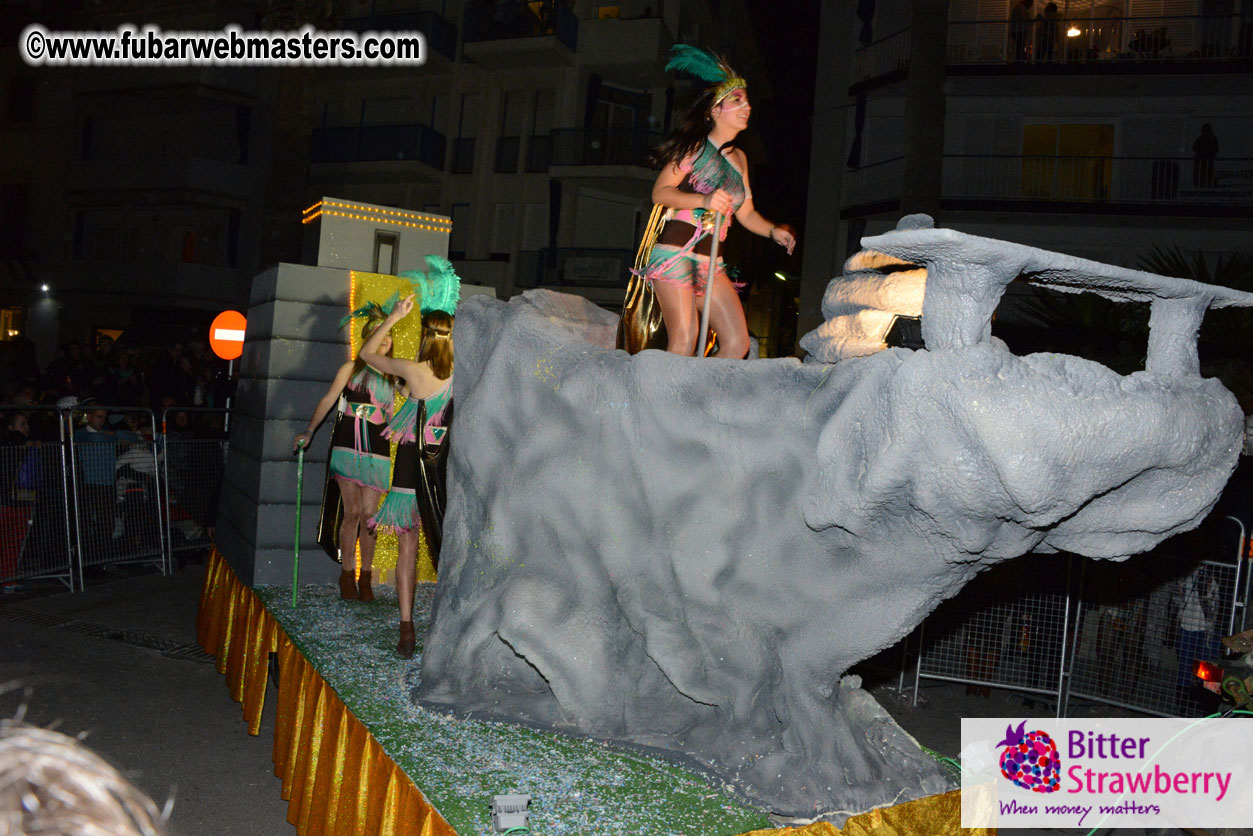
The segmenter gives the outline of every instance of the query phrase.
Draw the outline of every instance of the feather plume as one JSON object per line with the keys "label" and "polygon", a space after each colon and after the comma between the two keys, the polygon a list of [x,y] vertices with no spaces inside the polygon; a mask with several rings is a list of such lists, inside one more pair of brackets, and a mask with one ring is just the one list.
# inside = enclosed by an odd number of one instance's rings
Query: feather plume
{"label": "feather plume", "polygon": [[435,310],[440,310],[454,316],[460,293],[460,279],[449,260],[435,255],[428,255],[426,259],[428,268],[428,272],[413,270],[399,274],[408,279],[419,296],[420,310],[423,315]]}
{"label": "feather plume", "polygon": [[700,48],[685,44],[677,44],[672,47],[672,57],[665,67],[665,71],[676,70],[686,72],[707,82],[713,83],[720,82],[726,79],[728,74],[725,65],[714,56]]}
{"label": "feather plume", "polygon": [[381,320],[386,318],[394,309],[399,300],[399,294],[397,290],[381,304],[370,299],[340,320],[339,327],[341,329],[354,319],[374,319]]}

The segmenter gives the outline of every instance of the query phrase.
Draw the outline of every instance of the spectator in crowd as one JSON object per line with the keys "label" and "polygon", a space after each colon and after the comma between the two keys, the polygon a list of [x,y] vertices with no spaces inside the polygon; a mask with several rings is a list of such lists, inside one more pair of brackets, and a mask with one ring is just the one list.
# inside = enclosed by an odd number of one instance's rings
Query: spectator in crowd
{"label": "spectator in crowd", "polygon": [[107,372],[113,364],[115,343],[113,339],[106,335],[101,335],[98,339],[94,350],[88,359],[97,372]]}
{"label": "spectator in crowd", "polygon": [[1201,132],[1193,143],[1194,161],[1193,186],[1200,188],[1211,188],[1215,186],[1215,163],[1219,148],[1219,144],[1211,124],[1207,123],[1202,125]]}
{"label": "spectator in crowd", "polygon": [[87,560],[108,550],[113,533],[117,507],[115,472],[117,455],[117,439],[109,423],[106,409],[96,408],[86,412],[86,422],[73,436],[78,462],[80,494],[79,518],[83,540],[84,556]]}
{"label": "spectator in crowd", "polygon": [[29,437],[29,422],[26,414],[19,411],[5,412],[5,428],[0,437],[0,582],[5,593],[23,591],[21,586],[15,583],[21,550],[28,533],[38,471],[37,451]]}
{"label": "spectator in crowd", "polygon": [[123,349],[116,353],[112,367],[109,369],[110,383],[112,390],[112,403],[123,406],[137,406],[141,404],[144,393],[144,384],[143,373],[134,367],[131,355],[128,350]]}
{"label": "spectator in crowd", "polygon": [[85,362],[80,343],[70,342],[63,349],[59,349],[48,369],[52,390],[57,395],[68,395],[85,392],[90,378],[89,364]]}
{"label": "spectator in crowd", "polygon": [[1012,8],[1010,14],[1011,58],[1014,62],[1024,62],[1029,59],[1031,47],[1032,13],[1033,0],[1019,0]]}
{"label": "spectator in crowd", "polygon": [[[1193,671],[1196,660],[1216,660],[1220,657],[1221,649],[1217,631],[1222,604],[1219,584],[1212,568],[1204,563],[1198,563],[1186,576],[1177,581],[1172,599],[1172,607],[1175,611],[1178,625],[1178,640],[1176,646],[1178,660],[1177,693],[1181,714],[1186,713],[1192,697],[1197,696],[1196,690],[1197,680]],[[1195,546],[1204,542],[1201,537],[1195,536],[1185,541]]]}

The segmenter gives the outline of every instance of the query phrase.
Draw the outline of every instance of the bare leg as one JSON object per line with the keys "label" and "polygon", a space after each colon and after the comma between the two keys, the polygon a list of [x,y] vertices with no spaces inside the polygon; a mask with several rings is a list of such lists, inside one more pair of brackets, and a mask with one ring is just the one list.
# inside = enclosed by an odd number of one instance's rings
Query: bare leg
{"label": "bare leg", "polygon": [[419,541],[418,529],[416,527],[407,532],[399,533],[398,561],[396,568],[396,585],[399,603],[400,619],[403,622],[412,620],[413,605],[416,582],[416,564]]}
{"label": "bare leg", "polygon": [[668,337],[667,351],[685,356],[694,356],[699,324],[693,288],[689,285],[672,282],[655,281],[653,286],[656,297],[660,305]]}
{"label": "bare leg", "polygon": [[359,531],[359,537],[361,556],[361,572],[371,572],[376,547],[377,538],[375,533],[369,529],[367,522],[378,511],[379,505],[383,492],[369,488],[362,488],[362,502],[361,521]]}
{"label": "bare leg", "polygon": [[366,518],[362,516],[361,510],[364,506],[362,499],[363,487],[351,481],[337,477],[343,504],[343,511],[339,533],[339,544],[342,563],[345,570],[356,574],[357,564],[356,552],[359,532],[363,527]]}
{"label": "bare leg", "polygon": [[400,614],[399,639],[396,649],[399,656],[403,658],[411,658],[416,644],[416,635],[412,619],[415,587],[416,563],[419,540],[419,530],[415,527],[408,532],[399,533],[398,561],[396,571],[396,582]]}
{"label": "bare leg", "polygon": [[749,350],[749,338],[743,306],[735,289],[723,271],[719,271],[715,279],[710,304],[710,326],[717,333],[719,347],[716,357],[730,359],[743,359]]}

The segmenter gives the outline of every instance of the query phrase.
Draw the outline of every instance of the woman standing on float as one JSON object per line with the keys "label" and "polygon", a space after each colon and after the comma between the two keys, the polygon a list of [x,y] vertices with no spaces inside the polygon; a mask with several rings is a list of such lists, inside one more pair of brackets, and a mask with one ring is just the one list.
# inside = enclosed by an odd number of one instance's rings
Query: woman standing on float
{"label": "woman standing on float", "polygon": [[[420,523],[416,492],[420,476],[417,458],[424,446],[434,446],[442,442],[444,432],[443,417],[452,394],[453,348],[452,334],[453,318],[447,310],[431,309],[423,317],[422,340],[415,360],[388,357],[378,350],[393,326],[414,309],[415,297],[411,295],[401,301],[361,350],[361,357],[374,367],[403,381],[407,399],[390,422],[385,435],[398,443],[391,488],[383,505],[369,523],[371,528],[397,531],[399,541],[396,583],[400,615],[400,630],[397,653],[405,659],[414,653],[415,633],[412,620]],[[451,289],[451,304],[455,305],[459,290],[459,279]],[[424,408],[426,419],[422,426],[417,425]],[[432,271],[433,276],[441,270],[437,265]],[[448,264],[447,274],[454,276]]]}
{"label": "woman standing on float", "polygon": [[[318,404],[306,430],[294,438],[293,451],[308,446],[316,429],[343,394],[347,402],[344,418],[336,425],[328,467],[338,484],[343,506],[343,512],[339,530],[339,548],[343,567],[339,579],[341,599],[374,601],[371,579],[376,536],[365,524],[378,507],[380,497],[388,488],[390,448],[382,433],[394,401],[394,387],[391,377],[374,370],[359,357],[340,367],[330,387]],[[372,301],[346,317],[341,327],[356,318],[367,319],[362,331],[363,341],[374,335],[385,316],[385,309]],[[382,354],[391,354],[391,338],[386,336],[377,346]],[[361,560],[359,578],[354,570],[359,543]]]}
{"label": "woman standing on float", "polygon": [[[736,218],[750,233],[769,238],[791,254],[797,242],[792,232],[763,218],[754,207],[744,151],[734,147],[735,138],[746,128],[751,111],[745,82],[723,62],[697,48],[678,44],[666,69],[684,70],[713,84],[696,99],[679,124],[650,157],[651,163],[662,167],[652,192],[653,202],[667,208],[666,222],[653,246],[644,273],[659,302],[668,337],[667,351],[687,356],[695,354],[701,315],[696,302],[703,299],[708,280],[711,234],[717,214]],[[719,357],[738,359],[746,356],[750,342],[741,302],[720,258],[710,297],[710,325],[718,335]],[[720,241],[725,238],[730,222],[721,226]]]}

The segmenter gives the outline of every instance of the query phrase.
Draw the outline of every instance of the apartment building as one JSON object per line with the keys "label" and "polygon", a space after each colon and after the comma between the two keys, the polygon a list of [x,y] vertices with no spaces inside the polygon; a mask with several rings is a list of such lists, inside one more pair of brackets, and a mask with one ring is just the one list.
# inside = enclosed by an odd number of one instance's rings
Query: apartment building
{"label": "apartment building", "polygon": [[446,215],[454,220],[449,252],[466,283],[493,286],[502,298],[538,285],[573,292],[616,308],[647,212],[654,173],[643,162],[693,88],[661,71],[672,44],[687,41],[724,54],[751,80],[758,98],[770,91],[743,0],[338,0],[334,3],[104,0],[60,6],[30,1],[4,24],[3,41],[13,46],[25,21],[63,30],[112,29],[123,23],[156,23],[166,30],[285,29],[307,24],[326,30],[423,32],[429,57],[422,67],[98,69],[25,67],[12,49],[0,61],[0,137],[6,152],[0,160],[5,220],[14,220],[0,255],[0,290],[10,332],[28,334],[24,321],[60,324],[60,339],[91,339],[99,330],[165,326],[243,304],[252,275],[278,260],[301,260],[300,211],[325,195]]}
{"label": "apartment building", "polygon": [[808,224],[811,236],[828,236],[830,247],[806,249],[801,305],[801,333],[817,325],[822,291],[862,236],[890,229],[901,215],[922,210],[934,215],[940,225],[1130,267],[1157,245],[1216,258],[1253,247],[1253,3],[1248,0],[954,0],[945,5],[919,0],[878,0],[856,3],[825,1],[823,5]]}

